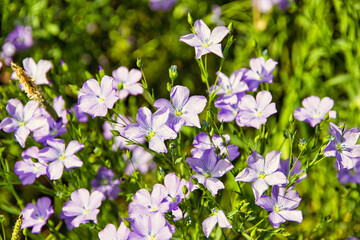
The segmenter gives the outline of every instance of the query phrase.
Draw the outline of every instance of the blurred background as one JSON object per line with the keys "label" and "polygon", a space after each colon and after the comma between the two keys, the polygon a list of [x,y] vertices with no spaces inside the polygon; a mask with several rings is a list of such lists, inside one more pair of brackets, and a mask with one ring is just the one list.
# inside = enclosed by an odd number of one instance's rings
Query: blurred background
{"label": "blurred background", "polygon": [[[121,66],[136,68],[136,58],[142,58],[145,74],[150,88],[154,89],[156,99],[163,97],[168,98],[165,84],[169,81],[168,68],[172,65],[177,65],[179,76],[174,84],[189,87],[192,95],[197,94],[205,95],[206,86],[202,83],[199,69],[194,59],[195,53],[193,48],[179,41],[180,36],[191,33],[186,14],[191,13],[193,20],[202,19],[211,29],[219,25],[227,25],[232,22],[235,41],[225,62],[222,72],[229,76],[234,71],[241,68],[249,68],[250,58],[264,56],[279,62],[274,73],[274,83],[269,87],[278,110],[277,119],[278,123],[269,149],[278,149],[284,139],[283,132],[288,126],[289,118],[305,97],[315,95],[321,98],[327,96],[335,100],[334,110],[338,113],[337,121],[345,122],[348,128],[360,126],[360,0],[302,0],[292,1],[284,7],[280,5],[268,6],[267,0],[221,1],[174,0],[162,5],[151,4],[148,0],[124,1],[96,0],[92,1],[76,0],[0,0],[1,15],[0,44],[3,53],[7,50],[5,46],[7,36],[18,26],[31,26],[33,44],[25,49],[19,49],[11,56],[14,62],[21,66],[23,58],[32,57],[37,62],[41,59],[50,60],[54,66],[47,76],[59,89],[52,91],[48,88],[44,90],[51,98],[60,94],[67,98],[66,107],[70,108],[77,100],[73,90],[79,89],[88,78],[86,72],[94,75],[98,73],[100,65],[108,75]],[[288,231],[293,233],[291,239],[344,239],[350,236],[360,236],[359,191],[360,187],[356,185],[344,186],[338,183],[336,176],[333,161],[320,164],[299,187],[299,192],[303,199],[300,208],[304,213],[304,220],[302,224],[292,224]],[[16,84],[10,80],[11,71],[3,54],[0,60],[3,64],[0,73],[0,116],[2,120],[7,115],[5,108],[7,100],[21,95]],[[211,84],[215,81],[215,74],[219,67],[220,59],[212,53],[208,58],[209,79]],[[299,130],[298,136],[307,137],[314,131],[307,123],[297,123]],[[0,197],[0,212],[8,214],[7,199]],[[2,146],[9,146],[10,140],[4,140],[11,135],[0,131]],[[65,74],[58,74],[62,68],[61,59],[67,64],[69,71]],[[22,153],[19,147],[12,150],[14,160]],[[140,96],[136,98],[139,106],[148,104]],[[286,146],[282,150],[286,156]]]}

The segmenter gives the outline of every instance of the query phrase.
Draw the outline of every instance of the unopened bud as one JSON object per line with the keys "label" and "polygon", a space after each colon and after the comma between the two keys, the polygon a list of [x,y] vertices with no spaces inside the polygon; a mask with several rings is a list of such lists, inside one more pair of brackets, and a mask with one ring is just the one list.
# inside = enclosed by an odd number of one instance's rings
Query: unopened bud
{"label": "unopened bud", "polygon": [[171,65],[171,67],[169,69],[169,76],[172,81],[174,81],[177,77],[178,76],[177,67],[176,65]]}
{"label": "unopened bud", "polygon": [[143,63],[141,58],[137,58],[137,60],[136,64],[138,68],[142,69],[143,67]]}
{"label": "unopened bud", "polygon": [[165,173],[163,169],[162,170],[161,166],[157,172],[157,179],[159,182],[163,182]]}
{"label": "unopened bud", "polygon": [[190,13],[188,11],[187,19],[188,23],[192,26],[193,26],[193,19]]}
{"label": "unopened bud", "polygon": [[22,214],[20,214],[15,224],[11,238],[11,240],[20,240],[21,238],[21,230],[22,218]]}
{"label": "unopened bud", "polygon": [[66,61],[65,63],[62,59],[61,62],[60,60],[63,71],[67,72],[68,70],[68,65],[66,63]]}
{"label": "unopened bud", "polygon": [[188,192],[188,188],[185,184],[182,188],[182,192],[185,196]]}

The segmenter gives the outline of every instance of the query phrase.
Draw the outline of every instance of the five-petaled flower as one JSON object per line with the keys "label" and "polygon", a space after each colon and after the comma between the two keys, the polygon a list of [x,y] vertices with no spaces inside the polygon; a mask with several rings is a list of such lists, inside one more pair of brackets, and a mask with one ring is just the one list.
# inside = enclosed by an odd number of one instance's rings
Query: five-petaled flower
{"label": "five-petaled flower", "polygon": [[[186,161],[197,174],[190,176],[197,179],[199,183],[203,184],[211,193],[212,195],[216,195],[219,190],[225,188],[224,184],[217,178],[219,178],[229,171],[235,167],[227,160],[218,160],[214,149],[209,149],[204,151],[204,152],[200,158],[187,158]],[[191,190],[194,190],[198,187],[190,185]]]}
{"label": "five-petaled flower", "polygon": [[47,197],[42,197],[37,200],[37,204],[36,205],[32,203],[27,204],[25,208],[22,210],[23,220],[21,227],[21,229],[32,227],[33,227],[32,232],[33,233],[40,233],[41,229],[46,223],[49,218],[54,212],[53,208],[51,205],[51,200]]}
{"label": "five-petaled flower", "polygon": [[330,111],[334,104],[334,102],[331,98],[327,97],[324,97],[324,98],[320,100],[320,98],[316,96],[310,96],[310,97],[303,99],[302,104],[305,108],[297,108],[294,112],[294,117],[298,120],[307,122],[313,127],[320,123],[321,121],[325,119],[325,115],[329,112],[329,117],[334,119],[336,115],[336,111]]}
{"label": "five-petaled flower", "polygon": [[8,117],[4,118],[0,124],[0,129],[8,133],[15,131],[14,135],[16,141],[18,141],[21,147],[25,148],[25,143],[27,139],[29,134],[39,128],[46,124],[46,120],[37,110],[39,103],[33,101],[29,101],[24,107],[19,100],[15,99],[10,99],[7,104],[6,109],[13,118]]}
{"label": "five-petaled flower", "polygon": [[253,182],[252,187],[256,202],[260,198],[263,193],[268,189],[268,185],[272,186],[277,185],[287,184],[288,182],[286,177],[283,173],[278,170],[280,162],[280,151],[271,151],[266,155],[265,160],[261,155],[254,151],[253,151],[248,158],[247,161],[250,168],[246,168],[239,173],[235,178],[235,181],[249,182]]}
{"label": "five-petaled flower", "polygon": [[339,127],[334,124],[335,123],[330,122],[330,129],[331,135],[335,138],[330,141],[324,149],[324,155],[328,157],[336,157],[336,167],[338,170],[347,169],[352,169],[357,161],[360,161],[360,145],[356,144],[359,138],[360,133],[358,128],[354,128],[347,130],[345,126],[344,131]]}
{"label": "five-petaled flower", "polygon": [[109,108],[110,110],[118,99],[115,91],[112,86],[113,79],[108,76],[104,76],[101,80],[101,85],[94,79],[90,79],[85,82],[83,86],[78,93],[78,103],[79,109],[83,112],[87,113],[94,118],[98,116],[105,116]]}
{"label": "five-petaled flower", "polygon": [[181,41],[195,48],[196,58],[200,60],[201,56],[211,52],[217,55],[222,58],[223,58],[222,48],[220,43],[223,39],[230,31],[227,27],[221,26],[215,27],[213,31],[211,32],[207,25],[201,20],[197,20],[194,25],[194,30],[196,34],[190,34],[180,37],[180,41]]}
{"label": "five-petaled flower", "polygon": [[240,126],[244,126],[253,127],[259,129],[261,125],[267,122],[267,118],[277,112],[276,108],[275,103],[270,103],[272,99],[271,93],[266,91],[262,91],[257,94],[256,99],[250,95],[246,95],[242,97],[238,105],[239,109],[236,118],[236,123]]}
{"label": "five-petaled flower", "polygon": [[101,192],[97,191],[92,192],[91,195],[87,189],[82,188],[73,192],[70,197],[70,200],[66,202],[62,209],[62,214],[66,217],[71,219],[70,223],[73,227],[77,227],[81,224],[84,224],[91,220],[97,223],[97,214],[101,211],[98,209],[100,206],[103,198],[103,194]]}
{"label": "five-petaled flower", "polygon": [[131,139],[146,138],[149,142],[149,149],[158,152],[162,153],[166,153],[167,149],[165,145],[164,140],[169,139],[175,139],[177,135],[171,128],[166,125],[168,118],[169,114],[169,110],[165,107],[158,110],[153,114],[151,112],[147,107],[141,107],[136,117],[137,123],[128,124],[125,130],[125,136]]}
{"label": "five-petaled flower", "polygon": [[49,146],[39,151],[38,159],[41,160],[45,162],[49,162],[47,169],[47,175],[51,180],[55,180],[60,179],[63,173],[64,166],[67,169],[81,167],[83,162],[74,154],[83,148],[84,148],[84,145],[74,140],[71,141],[65,149],[65,144],[64,140],[60,139],[53,139],[46,141]]}
{"label": "five-petaled flower", "polygon": [[198,115],[202,112],[206,105],[207,99],[203,96],[191,96],[189,99],[189,94],[190,92],[188,88],[183,86],[174,86],[171,90],[170,94],[171,102],[166,99],[158,99],[154,104],[155,107],[159,109],[165,107],[169,110],[169,117],[167,123],[178,133],[183,125],[188,126],[195,126],[200,128],[200,121]]}
{"label": "five-petaled flower", "polygon": [[297,192],[293,190],[285,192],[285,188],[282,188],[278,186],[273,186],[271,193],[271,199],[268,195],[264,195],[255,203],[270,212],[269,217],[270,222],[274,228],[279,228],[280,224],[286,221],[293,221],[301,223],[303,219],[302,212],[299,210],[294,210],[300,204],[301,200]]}

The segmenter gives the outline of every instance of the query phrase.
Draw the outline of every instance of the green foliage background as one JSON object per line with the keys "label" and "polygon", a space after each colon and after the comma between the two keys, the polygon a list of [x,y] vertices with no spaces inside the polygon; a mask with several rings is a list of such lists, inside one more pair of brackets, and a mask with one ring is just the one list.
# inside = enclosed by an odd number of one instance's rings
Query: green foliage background
{"label": "green foliage background", "polygon": [[[349,129],[360,125],[360,2],[356,0],[299,0],[284,11],[274,8],[270,14],[260,14],[252,8],[250,1],[209,1],[179,0],[170,11],[151,11],[147,0],[129,1],[98,0],[94,1],[72,0],[0,0],[1,18],[0,45],[16,25],[27,25],[33,28],[34,47],[15,54],[14,61],[20,65],[23,58],[32,57],[37,61],[43,58],[52,61],[54,67],[48,77],[57,88],[46,86],[42,87],[50,99],[60,94],[66,97],[67,109],[76,102],[76,92],[88,78],[85,71],[95,75],[98,71],[98,65],[102,66],[108,75],[119,66],[136,67],[136,59],[140,57],[144,63],[144,70],[150,88],[154,88],[155,98],[168,97],[165,84],[169,81],[168,69],[173,63],[178,66],[179,76],[175,83],[187,86],[193,94],[205,95],[206,86],[202,83],[199,70],[194,59],[194,49],[179,41],[180,36],[190,33],[187,17],[189,11],[195,19],[203,19],[212,29],[217,25],[227,25],[232,21],[236,40],[224,65],[223,71],[227,76],[237,69],[249,67],[249,59],[264,55],[279,62],[274,73],[274,83],[269,87],[278,110],[276,128],[271,129],[272,137],[265,149],[283,151],[282,159],[288,158],[288,146],[283,132],[288,128],[289,118],[295,109],[301,106],[301,100],[311,95],[322,97],[328,96],[335,100],[334,108],[338,114],[336,123],[345,122]],[[337,180],[333,159],[322,162],[308,174],[308,178],[299,184],[298,191],[303,200],[299,208],[303,211],[304,220],[301,224],[293,223],[285,224],[287,232],[292,234],[288,239],[344,239],[351,236],[360,236],[359,185],[341,185]],[[0,146],[2,157],[8,164],[9,172],[3,164],[0,179],[0,213],[4,215],[8,237],[20,211],[12,194],[14,188],[25,204],[38,197],[31,188],[22,187],[12,172],[15,161],[21,159],[22,148],[13,140],[13,134],[0,133]],[[25,104],[27,96],[18,89],[17,83],[9,80],[10,68],[3,67],[0,73],[0,120],[8,116],[5,108],[8,98],[19,98]],[[214,82],[220,59],[214,55],[209,55],[209,75],[210,83]],[[296,122],[298,133],[297,138],[307,138],[315,131],[305,122]],[[141,97],[134,97],[124,102],[133,110],[129,112],[135,115],[139,106],[149,106]],[[102,151],[110,146],[93,131],[89,138],[99,146],[98,151]],[[103,160],[117,158],[114,152],[104,156],[93,153],[91,148],[86,154],[93,158],[99,158]],[[83,227],[75,230],[69,239],[77,239],[77,235],[88,236],[92,230],[82,231]],[[83,126],[83,130],[94,129],[101,131],[101,121],[97,119],[88,126]],[[218,19],[211,9],[216,5],[223,10]],[[61,58],[68,64],[69,72],[62,72],[60,62]],[[119,200],[113,207],[126,210],[126,205]],[[240,161],[244,162],[248,156],[242,156]],[[9,187],[9,178],[14,184]],[[287,239],[277,234],[278,239]],[[247,190],[251,191],[251,186],[246,186]],[[226,184],[232,184],[229,178]]]}

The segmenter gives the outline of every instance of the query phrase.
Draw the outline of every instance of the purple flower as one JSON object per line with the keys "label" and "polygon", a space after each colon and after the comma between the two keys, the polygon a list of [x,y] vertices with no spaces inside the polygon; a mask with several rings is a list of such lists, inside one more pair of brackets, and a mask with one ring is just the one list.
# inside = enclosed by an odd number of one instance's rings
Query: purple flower
{"label": "purple flower", "polygon": [[338,172],[337,176],[339,180],[340,183],[344,184],[348,184],[349,182],[353,183],[360,184],[360,162],[358,159],[354,164],[354,168],[350,169],[343,168],[343,169]]}
{"label": "purple flower", "polygon": [[155,163],[152,161],[153,155],[152,155],[146,151],[143,147],[137,146],[132,150],[132,155],[131,162],[128,158],[127,160],[126,154],[124,154],[124,160],[127,161],[127,165],[125,169],[125,174],[131,175],[131,173],[135,170],[137,170],[142,173],[146,173],[150,170],[148,169],[152,169],[155,167]]}
{"label": "purple flower", "polygon": [[13,118],[7,117],[0,122],[0,129],[8,133],[15,131],[14,135],[16,140],[24,149],[26,140],[29,134],[40,127],[47,121],[36,111],[38,107],[38,103],[34,101],[29,101],[24,107],[20,101],[16,99],[9,99],[6,108],[8,112]]}
{"label": "purple flower", "polygon": [[93,191],[98,191],[103,193],[104,194],[104,198],[105,200],[106,196],[111,200],[116,199],[118,195],[120,192],[120,188],[116,185],[118,185],[122,182],[118,179],[114,179],[115,174],[109,169],[105,167],[100,167],[96,176],[94,180],[92,180],[91,185],[93,189]]}
{"label": "purple flower", "polygon": [[[289,164],[290,158],[286,159],[288,160],[282,161],[280,159],[280,162],[278,170],[283,173],[286,177],[288,176],[290,171]],[[304,171],[302,170],[301,169],[301,162],[296,160],[296,158],[294,158],[293,161],[293,169],[290,175],[291,177],[295,175],[293,174],[299,175]],[[295,183],[297,183],[301,181],[307,177],[307,176],[306,172],[305,174],[296,180]],[[289,190],[293,189],[295,185],[294,185],[290,187]],[[286,187],[286,185],[281,186],[284,187]],[[296,162],[296,165],[294,165],[295,163]]]}
{"label": "purple flower", "polygon": [[50,216],[54,213],[53,207],[51,205],[51,200],[47,197],[42,197],[37,200],[37,204],[35,205],[32,203],[27,204],[25,208],[23,209],[21,213],[23,217],[21,228],[22,229],[26,228],[33,227],[32,232],[33,233],[39,233],[41,232],[41,228],[45,225]]}
{"label": "purple flower", "polygon": [[16,52],[16,48],[12,42],[5,42],[2,47],[2,52],[0,53],[0,57],[6,59],[4,60],[11,59]]}
{"label": "purple flower", "polygon": [[46,173],[46,169],[47,165],[44,161],[40,160],[36,162],[31,159],[38,159],[38,155],[39,149],[34,146],[22,152],[22,155],[23,161],[19,161],[15,163],[14,170],[15,174],[17,174],[22,184],[25,185],[33,184],[35,180],[35,178],[39,178],[41,175],[45,175]]}
{"label": "purple flower", "polygon": [[92,192],[90,196],[88,189],[81,188],[73,192],[70,197],[70,200],[66,202],[62,209],[62,212],[65,217],[69,217],[74,218],[71,220],[71,224],[73,227],[77,227],[81,224],[84,224],[91,220],[97,223],[97,216],[100,211],[98,208],[100,207],[103,196],[102,192],[96,191]]}
{"label": "purple flower", "polygon": [[129,217],[134,218],[138,216],[142,216],[152,214],[158,212],[162,214],[169,210],[169,203],[163,200],[166,196],[165,194],[167,191],[163,185],[159,184],[155,184],[152,191],[151,196],[147,189],[141,189],[136,192],[133,198],[133,201],[128,205],[129,213]]}
{"label": "purple flower", "polygon": [[[227,97],[236,96],[238,95],[236,94],[242,93],[248,90],[248,86],[247,85],[245,81],[244,83],[244,74],[246,73],[246,69],[240,69],[242,70],[237,70],[233,72],[229,78],[224,74],[221,72],[217,72],[218,78],[218,84],[215,88],[217,92],[216,94],[219,95],[223,95]],[[214,88],[214,86],[211,87]]]}
{"label": "purple flower", "polygon": [[85,112],[84,112],[79,109],[79,105],[76,103],[72,108],[71,110],[73,110],[75,115],[79,122],[88,122],[88,117]]}
{"label": "purple flower", "polygon": [[125,225],[122,221],[117,231],[116,228],[113,224],[108,224],[103,230],[99,232],[98,236],[100,240],[127,240],[129,237],[130,231]]}
{"label": "purple flower", "polygon": [[84,163],[74,154],[83,148],[84,148],[84,145],[74,140],[69,143],[65,150],[65,144],[64,140],[60,139],[52,139],[47,141],[47,144],[51,147],[46,147],[39,151],[39,159],[45,162],[49,162],[47,169],[47,175],[51,180],[55,180],[60,179],[63,173],[64,166],[67,169],[81,167]]}
{"label": "purple flower", "polygon": [[136,95],[141,94],[145,91],[144,90],[140,84],[138,83],[141,79],[142,78],[142,74],[140,70],[136,69],[131,69],[130,71],[125,67],[122,66],[112,72],[113,80],[113,88],[119,91],[116,93],[121,100],[126,98],[129,94],[132,95]]}
{"label": "purple flower", "polygon": [[344,132],[341,128],[330,122],[330,129],[331,135],[335,138],[328,143],[328,144],[324,149],[324,155],[328,157],[336,157],[336,167],[338,170],[347,169],[353,169],[355,161],[360,161],[360,145],[356,144],[359,138],[360,133],[358,128],[354,128],[347,130],[345,127]]}
{"label": "purple flower", "polygon": [[212,214],[202,222],[202,226],[204,233],[207,238],[209,238],[210,234],[217,223],[219,224],[219,227],[224,228],[232,228],[232,226],[226,217],[223,211],[215,208],[212,209]]}
{"label": "purple flower", "polygon": [[302,212],[299,210],[293,210],[297,208],[301,201],[301,199],[296,191],[292,190],[285,193],[285,188],[281,188],[278,186],[273,186],[271,193],[271,199],[268,195],[264,195],[255,203],[270,212],[269,217],[270,222],[274,228],[279,228],[280,224],[286,221],[293,221],[301,223],[303,219]]}
{"label": "purple flower", "polygon": [[157,11],[161,10],[166,11],[172,8],[173,5],[175,4],[176,0],[149,0],[150,6],[151,9]]}
{"label": "purple flower", "polygon": [[327,97],[324,97],[324,98],[320,100],[320,98],[316,96],[310,96],[310,97],[303,99],[302,104],[305,108],[297,108],[294,112],[294,117],[298,120],[307,122],[313,127],[320,123],[321,121],[325,119],[325,116],[330,111],[334,104],[334,102],[331,98]]}
{"label": "purple flower", "polygon": [[[136,145],[127,145],[127,141],[125,137],[121,137],[125,135],[125,129],[128,124],[130,124],[131,118],[129,118],[129,119],[124,116],[120,114],[116,114],[118,115],[113,115],[112,118],[117,123],[105,121],[103,125],[103,134],[105,139],[110,140],[114,138],[114,142],[112,146],[112,151],[115,151],[119,149],[128,149],[132,150],[136,148]],[[111,131],[111,130],[115,130],[119,132],[122,136],[114,136],[114,135]],[[140,143],[144,143],[145,139],[141,138],[139,139],[133,139],[136,141]]]}
{"label": "purple flower", "polygon": [[171,90],[170,94],[171,102],[165,99],[159,99],[154,103],[154,107],[159,109],[165,107],[169,110],[169,117],[167,123],[177,132],[179,132],[183,125],[188,126],[195,126],[200,128],[200,121],[198,116],[204,109],[206,105],[207,99],[203,96],[193,96],[189,98],[190,91],[187,87],[179,86],[174,86]]}
{"label": "purple flower", "polygon": [[211,52],[217,55],[223,59],[222,49],[220,43],[223,39],[230,31],[227,27],[221,26],[215,27],[213,31],[211,32],[207,25],[201,20],[197,20],[194,25],[194,30],[196,34],[190,34],[180,37],[180,41],[181,41],[195,48],[196,58],[200,60],[201,56]]}
{"label": "purple flower", "polygon": [[218,120],[221,122],[230,122],[234,121],[239,111],[238,103],[245,94],[243,93],[241,94],[233,95],[229,97],[221,97],[217,99],[214,103],[215,107],[219,108],[220,110],[218,114]]}
{"label": "purple flower", "polygon": [[58,136],[60,136],[67,131],[66,126],[67,121],[68,123],[67,116],[67,110],[63,107],[65,106],[65,102],[61,95],[58,97],[54,98],[53,103],[53,107],[59,118],[60,119],[56,122],[44,108],[40,108],[40,111],[43,117],[45,117],[47,121],[47,124],[45,124],[40,128],[34,131],[33,135],[35,140],[37,141],[45,144],[47,140],[52,139],[53,139]]}
{"label": "purple flower", "polygon": [[266,91],[262,91],[257,94],[256,99],[250,95],[246,95],[242,97],[238,105],[239,111],[236,117],[236,123],[240,126],[244,126],[253,127],[259,129],[261,125],[267,122],[267,118],[277,112],[276,108],[275,103],[270,103],[272,99],[271,93]]}
{"label": "purple flower", "polygon": [[112,86],[113,79],[108,76],[104,76],[101,80],[101,87],[95,79],[90,79],[85,82],[83,86],[78,93],[78,103],[79,109],[83,112],[87,113],[94,118],[98,116],[106,116],[108,109],[112,108],[114,104],[118,99],[116,95],[115,91]]}
{"label": "purple flower", "polygon": [[[197,174],[196,174],[191,177],[197,178],[198,182],[202,184],[210,191],[212,195],[216,195],[219,189],[224,189],[225,187],[223,183],[216,178],[222,177],[226,173],[232,169],[233,169],[233,165],[229,161],[225,160],[218,160],[214,149],[209,149],[204,151],[203,155],[199,158],[187,158],[186,161]],[[196,187],[191,189],[193,190],[197,188]]]}
{"label": "purple flower", "polygon": [[[53,66],[51,62],[47,60],[40,60],[36,65],[36,63],[33,58],[29,57],[23,60],[23,65],[24,69],[29,76],[34,80],[36,85],[50,84],[50,83],[46,77],[46,74]],[[11,78],[15,80],[19,80],[14,71],[11,77]],[[23,87],[20,84],[21,88]]]}
{"label": "purple flower", "polygon": [[[191,152],[193,158],[200,158],[202,155],[207,149],[218,148],[220,149],[220,155],[227,154],[227,152],[230,156],[230,159],[233,160],[239,156],[240,154],[236,145],[228,145],[229,141],[230,141],[230,137],[228,134],[224,134],[223,137],[219,136],[215,134],[212,137],[211,142],[209,136],[206,132],[202,132],[198,134],[197,134],[194,139],[193,144],[195,148],[192,149]],[[224,147],[224,143],[226,144]]]}
{"label": "purple flower", "polygon": [[235,177],[235,181],[249,182],[253,182],[252,187],[256,202],[260,198],[263,193],[268,189],[268,185],[272,186],[277,185],[287,184],[288,182],[286,176],[282,172],[278,171],[280,161],[280,157],[281,153],[278,151],[272,151],[267,154],[264,161],[264,158],[253,150],[247,160],[249,167],[251,168],[245,168]]}
{"label": "purple flower", "polygon": [[165,153],[168,151],[165,145],[164,140],[169,139],[174,139],[178,136],[173,130],[166,125],[167,119],[168,121],[169,111],[166,107],[158,110],[153,114],[151,112],[148,108],[142,106],[136,116],[137,123],[128,124],[125,130],[125,136],[131,139],[146,138],[149,142],[149,149],[150,149],[156,152]]}
{"label": "purple flower", "polygon": [[272,74],[275,68],[278,63],[272,59],[268,59],[265,63],[265,59],[262,57],[258,57],[260,58],[254,58],[250,60],[250,70],[246,71],[244,80],[248,85],[250,91],[256,91],[260,83],[266,82],[271,84],[273,81],[273,76]]}
{"label": "purple flower", "polygon": [[130,233],[129,239],[146,240],[148,239],[165,240],[171,239],[172,235],[165,219],[162,215],[161,213],[153,213],[155,214],[140,216],[136,217],[133,222],[132,220],[131,227],[133,231],[133,232]]}
{"label": "purple flower", "polygon": [[164,181],[164,185],[166,189],[165,196],[166,199],[169,203],[169,209],[172,210],[176,210],[178,209],[177,205],[181,202],[181,200],[185,198],[185,196],[183,193],[183,188],[185,185],[188,189],[189,188],[189,184],[185,179],[181,179],[181,180],[174,174],[176,173],[170,173],[165,176]]}
{"label": "purple flower", "polygon": [[17,50],[20,50],[30,48],[33,44],[32,32],[32,28],[29,26],[23,26],[19,25],[9,34],[5,40],[6,42],[10,42],[14,44]]}

